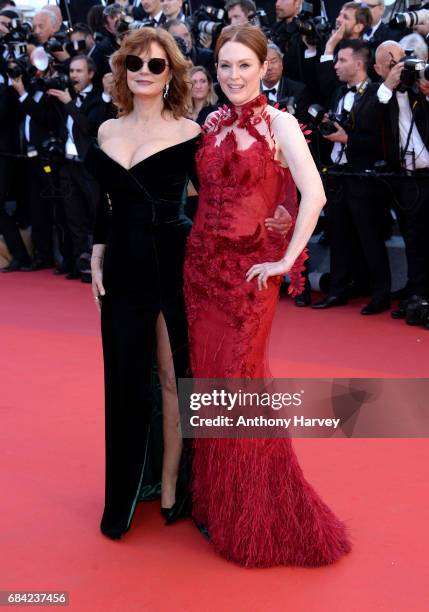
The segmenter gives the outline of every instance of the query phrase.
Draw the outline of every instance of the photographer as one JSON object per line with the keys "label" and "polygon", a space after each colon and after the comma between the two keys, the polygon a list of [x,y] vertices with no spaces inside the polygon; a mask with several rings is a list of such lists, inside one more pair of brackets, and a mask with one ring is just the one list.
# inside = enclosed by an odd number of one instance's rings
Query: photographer
{"label": "photographer", "polygon": [[372,25],[372,16],[369,8],[365,5],[355,2],[347,2],[342,7],[336,20],[336,28],[332,33],[326,44],[324,52],[320,59],[320,66],[319,75],[320,89],[325,103],[329,103],[330,100],[339,83],[334,67],[334,56],[340,46],[341,42],[349,40],[362,40],[364,34]]}
{"label": "photographer", "polygon": [[191,61],[194,66],[202,66],[207,69],[214,80],[216,79],[216,70],[214,64],[213,52],[211,49],[207,49],[195,46],[193,42],[191,27],[188,22],[183,22],[174,18],[174,20],[168,21],[164,27],[171,34],[180,38],[185,42],[187,49],[187,56]]}
{"label": "photographer", "polygon": [[93,33],[90,27],[83,23],[78,23],[74,25],[73,30],[70,35],[70,41],[71,45],[82,45],[82,48],[73,52],[71,50],[69,55],[85,55],[93,60],[96,66],[96,73],[93,81],[97,86],[101,88],[103,76],[111,71],[108,60],[105,55],[102,48],[100,48],[100,44],[95,41]]}
{"label": "photographer", "polygon": [[118,4],[113,4],[105,7],[103,11],[103,24],[102,33],[103,37],[100,43],[100,51],[106,62],[114,52],[120,47],[117,39],[118,35],[118,31],[123,15],[122,7]]}
{"label": "photographer", "polygon": [[360,281],[362,275],[359,269],[361,253],[369,273],[371,300],[360,312],[364,315],[374,315],[390,308],[390,272],[387,251],[382,230],[383,209],[380,205],[380,188],[374,179],[352,175],[372,168],[381,155],[381,115],[373,94],[378,85],[370,83],[367,74],[370,56],[370,48],[360,40],[350,40],[343,43],[339,51],[335,68],[339,81],[343,83],[334,94],[331,108],[337,118],[320,125],[325,139],[333,143],[331,158],[336,172],[346,172],[347,176],[334,176],[328,186],[328,217],[330,229],[331,247],[330,260],[331,284],[328,296],[320,302],[313,304],[313,308],[323,309],[348,303],[350,283]]}
{"label": "photographer", "polygon": [[[14,160],[12,156],[16,151],[16,144],[18,129],[17,107],[16,98],[13,91],[8,85],[8,75],[0,67],[0,231],[13,258],[8,266],[2,269],[3,273],[19,270],[23,267],[27,267],[30,263],[30,259],[20,233],[15,213],[13,217],[5,210],[6,198],[12,183],[12,176],[14,168]],[[16,18],[14,13],[5,9],[0,14],[0,27],[4,28],[1,32],[9,32],[8,26],[12,18]]]}
{"label": "photographer", "polygon": [[369,43],[373,49],[376,49],[380,44],[386,40],[399,40],[402,34],[396,30],[394,30],[387,24],[382,21],[385,10],[385,4],[384,0],[369,0],[366,4],[371,13],[372,21],[371,27],[364,32],[363,39]]}
{"label": "photographer", "polygon": [[227,13],[230,26],[231,25],[241,25],[249,23],[250,18],[255,16],[256,10],[256,6],[253,0],[228,0],[225,4],[225,10]]}
{"label": "photographer", "polygon": [[280,49],[273,42],[268,43],[267,60],[268,66],[267,71],[262,80],[262,91],[267,97],[270,104],[278,104],[280,108],[285,108],[299,120],[304,122],[308,119],[307,111],[309,104],[309,99],[306,86],[302,83],[290,79],[283,75],[283,55]]}
{"label": "photographer", "polygon": [[375,96],[383,115],[383,159],[388,163],[388,168],[398,176],[387,177],[393,196],[393,204],[404,239],[408,266],[408,277],[407,292],[411,302],[429,294],[428,262],[429,258],[427,240],[429,233],[429,152],[428,148],[429,132],[429,110],[428,85],[416,69],[418,65],[405,56],[402,48],[396,41],[386,41],[379,46],[376,53],[375,69],[384,81],[378,88]]}
{"label": "photographer", "polygon": [[277,22],[273,28],[270,38],[280,49],[284,55],[284,70],[291,79],[302,82],[306,85],[312,100],[320,100],[318,76],[319,66],[319,58],[321,53],[320,44],[321,39],[318,35],[318,40],[309,42],[306,36],[300,33],[297,17],[301,9],[302,0],[276,0],[276,10]]}
{"label": "photographer", "polygon": [[67,279],[79,278],[90,282],[90,254],[91,250],[90,235],[94,222],[95,206],[98,196],[98,185],[82,164],[92,138],[96,137],[99,126],[106,120],[115,116],[111,99],[112,75],[105,75],[103,93],[95,88],[92,82],[95,74],[95,63],[86,56],[77,56],[71,59],[69,76],[75,97],[72,98],[68,90],[48,89],[47,94],[57,99],[64,105],[65,119],[62,137],[65,142],[66,159],[60,170],[61,184],[66,220],[73,244],[73,264],[66,262],[69,266]]}
{"label": "photographer", "polygon": [[56,15],[51,10],[43,9],[35,13],[33,20],[33,32],[39,44],[43,45],[60,30]]}
{"label": "photographer", "polygon": [[183,22],[187,19],[186,18],[182,10],[183,6],[183,0],[161,0],[161,9],[167,21],[177,19]]}
{"label": "photographer", "polygon": [[[51,159],[47,158],[47,143],[51,137],[55,138],[58,134],[61,116],[57,103],[46,94],[41,87],[43,80],[54,75],[52,65],[45,70],[36,70],[36,78],[42,80],[34,85],[30,84],[27,74],[10,78],[12,86],[16,93],[15,100],[19,100],[19,108],[21,119],[22,151],[28,158],[26,165],[29,205],[32,229],[32,238],[34,249],[34,259],[28,270],[37,270],[53,266],[53,248],[52,239],[53,227],[54,199],[53,183],[50,177],[53,169]],[[32,62],[36,61],[33,51],[31,58]],[[55,141],[54,149],[58,146]]]}
{"label": "photographer", "polygon": [[166,23],[167,19],[161,8],[161,0],[141,0],[140,4],[132,9],[132,14],[134,19],[141,21],[149,19],[153,22],[153,27],[159,27]]}

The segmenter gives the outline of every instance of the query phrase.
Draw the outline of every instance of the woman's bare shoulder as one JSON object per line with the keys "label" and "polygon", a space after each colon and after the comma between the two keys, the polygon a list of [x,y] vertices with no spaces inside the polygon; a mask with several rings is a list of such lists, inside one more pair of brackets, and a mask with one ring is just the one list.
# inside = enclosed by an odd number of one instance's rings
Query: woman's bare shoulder
{"label": "woman's bare shoulder", "polygon": [[111,119],[107,120],[101,124],[99,128],[97,137],[99,144],[100,144],[110,136],[110,137],[115,135],[121,127],[122,123],[121,117],[116,119]]}
{"label": "woman's bare shoulder", "polygon": [[288,112],[283,111],[268,105],[265,112],[269,115],[274,132],[279,129],[283,129],[286,127],[293,129],[299,126],[298,122],[294,116]]}
{"label": "woman's bare shoulder", "polygon": [[184,139],[190,139],[197,136],[201,133],[201,128],[198,123],[190,119],[184,118],[179,119],[180,124],[181,134]]}

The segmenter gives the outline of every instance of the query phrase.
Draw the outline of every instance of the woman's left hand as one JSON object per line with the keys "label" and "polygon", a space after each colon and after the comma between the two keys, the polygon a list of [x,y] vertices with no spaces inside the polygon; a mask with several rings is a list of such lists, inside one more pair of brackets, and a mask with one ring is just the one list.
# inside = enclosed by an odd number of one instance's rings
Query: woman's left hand
{"label": "woman's left hand", "polygon": [[274,276],[283,276],[290,270],[291,266],[286,260],[283,259],[276,262],[267,262],[253,265],[246,273],[246,281],[250,282],[253,278],[257,277],[258,289],[267,288],[267,278]]}

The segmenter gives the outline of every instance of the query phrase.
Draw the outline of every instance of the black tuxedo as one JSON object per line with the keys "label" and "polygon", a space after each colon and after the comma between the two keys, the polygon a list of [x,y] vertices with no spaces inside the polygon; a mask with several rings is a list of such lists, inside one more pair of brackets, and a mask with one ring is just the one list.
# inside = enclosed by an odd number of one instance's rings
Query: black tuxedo
{"label": "black tuxedo", "polygon": [[[331,295],[339,295],[347,293],[347,285],[352,280],[361,282],[364,275],[368,276],[373,299],[381,301],[390,299],[390,270],[383,232],[386,210],[383,203],[382,187],[372,178],[368,177],[341,176],[331,178],[328,184],[328,206],[327,210],[331,237]],[[347,130],[348,140],[344,150],[347,158],[347,164],[335,168],[349,172],[359,172],[373,168],[374,162],[381,159],[381,115],[380,110],[374,100],[374,93],[379,85],[369,83],[366,87],[355,93],[354,102],[350,112]],[[331,110],[336,111],[340,100],[346,93],[341,86],[335,93],[332,99]],[[366,270],[362,268],[362,263],[366,265]]]}
{"label": "black tuxedo", "polygon": [[[390,168],[398,173],[401,169],[400,160],[399,118],[399,108],[396,95],[394,91],[392,97],[387,104],[378,104],[383,117],[382,138],[383,136],[383,157],[388,163]],[[408,90],[408,98],[413,114],[416,127],[423,141],[428,147],[429,133],[429,102],[420,91],[416,92]]]}
{"label": "black tuxedo", "polygon": [[[418,295],[429,295],[429,260],[427,244],[427,238],[429,234],[429,170],[420,172],[414,177],[400,177],[401,165],[400,140],[399,129],[399,107],[395,91],[387,104],[380,104],[375,94],[375,98],[383,115],[381,140],[383,153],[383,159],[387,161],[389,168],[399,175],[386,178],[391,188],[392,204],[398,217],[398,221],[405,243],[408,268],[408,281],[414,292]],[[408,97],[415,124],[424,144],[428,149],[429,125],[429,103],[423,95],[419,92],[408,91]]]}
{"label": "black tuxedo", "polygon": [[[104,101],[100,90],[95,88],[85,96],[80,106],[77,106],[75,99],[65,105],[63,111],[65,116],[70,115],[73,119],[73,139],[77,149],[80,159],[84,158],[92,138],[96,137],[100,125],[106,120],[116,116],[116,112],[113,103]],[[65,141],[67,140],[66,118],[62,125],[62,136]]]}
{"label": "black tuxedo", "polygon": [[79,273],[89,268],[90,234],[94,223],[95,205],[98,198],[98,184],[80,160],[84,159],[91,142],[96,136],[100,125],[106,120],[114,117],[116,113],[113,104],[104,102],[100,90],[94,88],[87,93],[79,106],[76,99],[64,105],[65,120],[63,126],[63,137],[66,142],[69,134],[66,125],[68,115],[73,119],[73,124],[71,129],[73,142],[77,150],[79,159],[66,159],[61,171],[61,184],[65,217],[73,248],[73,271]]}
{"label": "black tuxedo", "polygon": [[23,134],[24,123],[26,114],[30,116],[29,133],[29,142],[21,140],[24,153],[29,146],[35,147],[39,152],[43,142],[51,135],[58,134],[60,127],[60,120],[61,112],[58,102],[53,98],[44,93],[38,102],[35,101],[30,93],[19,105],[22,122],[22,130],[21,134]]}
{"label": "black tuxedo", "polygon": [[387,40],[399,41],[403,37],[412,32],[409,30],[395,30],[389,27],[389,25],[383,22],[382,22],[374,33],[367,42],[375,49],[383,42]]}
{"label": "black tuxedo", "polygon": [[17,152],[18,118],[18,110],[16,98],[14,90],[6,84],[6,77],[2,77],[4,82],[0,84],[0,234],[2,234],[9,250],[14,257],[24,263],[28,263],[28,255],[17,225],[15,218],[10,216],[5,209],[5,205],[6,197],[12,183],[11,179],[16,161],[2,154],[12,154]]}
{"label": "black tuxedo", "polygon": [[[346,130],[348,134],[348,141],[345,147],[345,152],[347,159],[349,169],[357,172],[373,168],[375,162],[383,159],[383,152],[381,144],[382,114],[381,110],[374,97],[379,85],[376,83],[369,83],[363,93],[356,92],[353,105],[350,114],[349,122],[350,126]],[[337,111],[338,105],[345,92],[344,86],[340,86],[334,92],[330,106],[330,110],[335,113]]]}
{"label": "black tuxedo", "polygon": [[[53,256],[52,242],[53,222],[53,214],[56,201],[54,190],[54,184],[57,178],[56,172],[49,173],[44,170],[45,162],[42,154],[42,144],[52,136],[58,137],[61,125],[61,105],[56,99],[44,93],[37,103],[30,93],[23,102],[18,102],[21,117],[20,138],[22,152],[26,153],[33,147],[38,152],[37,156],[29,158],[26,164],[29,208],[32,230],[32,238],[34,249],[35,259],[46,263],[52,262]],[[25,119],[28,114],[30,118],[29,127],[29,141],[25,136]]]}
{"label": "black tuxedo", "polygon": [[298,120],[305,122],[308,118],[308,109],[310,102],[307,87],[302,83],[286,77],[282,77],[279,83],[278,90],[276,94],[276,100],[273,102],[267,95],[267,98],[270,104],[279,103],[279,108],[285,108],[288,99],[294,98],[293,103],[296,112],[294,113]]}

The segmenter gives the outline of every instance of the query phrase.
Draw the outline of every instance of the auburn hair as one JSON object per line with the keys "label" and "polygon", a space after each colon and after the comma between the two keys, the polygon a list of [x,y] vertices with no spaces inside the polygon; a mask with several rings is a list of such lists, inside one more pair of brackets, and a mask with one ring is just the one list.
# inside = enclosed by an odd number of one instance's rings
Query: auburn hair
{"label": "auburn hair", "polygon": [[166,31],[161,28],[144,27],[140,29],[128,32],[123,36],[120,47],[111,57],[111,64],[113,76],[113,99],[119,110],[119,116],[129,114],[133,109],[134,94],[129,89],[127,83],[127,70],[125,64],[125,57],[130,54],[138,55],[149,50],[152,43],[156,43],[163,48],[166,54],[171,77],[167,96],[163,98],[164,104],[164,110],[169,110],[175,118],[186,117],[189,112],[190,102],[191,84],[188,73],[188,64],[172,36]]}
{"label": "auburn hair", "polygon": [[243,25],[234,25],[226,26],[221,32],[216,44],[214,54],[215,61],[217,63],[220,49],[228,42],[237,42],[242,44],[251,49],[256,55],[261,63],[261,64],[265,62],[267,55],[267,38],[261,29],[250,24],[245,24]]}

